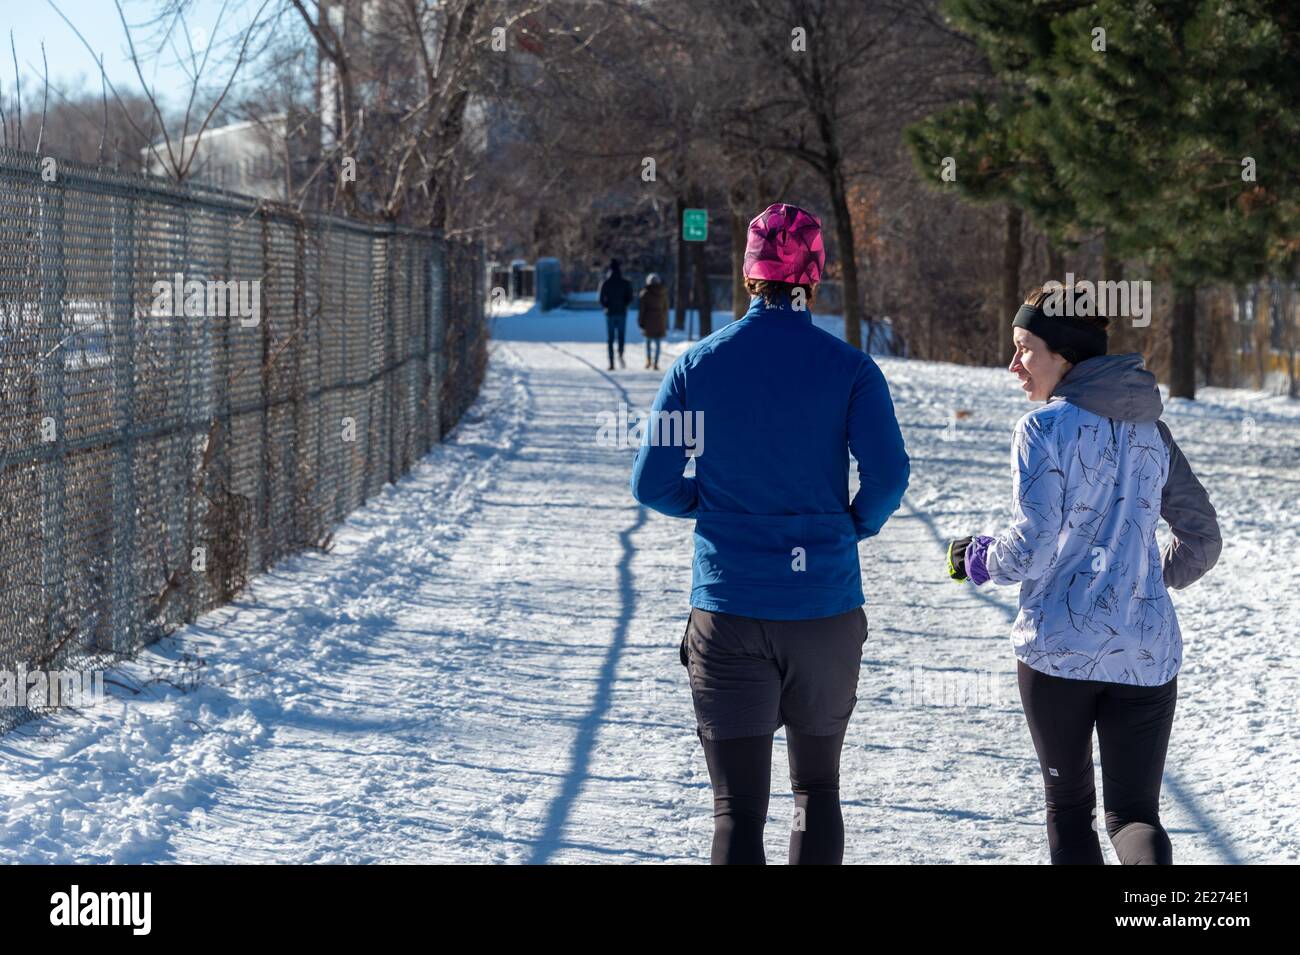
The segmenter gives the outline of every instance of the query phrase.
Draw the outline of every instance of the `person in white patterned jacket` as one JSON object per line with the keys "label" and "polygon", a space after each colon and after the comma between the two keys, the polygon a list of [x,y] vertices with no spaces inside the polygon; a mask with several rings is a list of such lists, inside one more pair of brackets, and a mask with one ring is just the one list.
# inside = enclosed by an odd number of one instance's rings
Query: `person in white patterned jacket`
{"label": "person in white patterned jacket", "polygon": [[[1158,384],[1138,354],[1106,355],[1108,317],[1095,315],[1090,286],[1047,284],[1030,295],[1013,320],[1014,358],[1010,367],[1030,400],[1047,402],[1018,421],[1012,444],[1014,521],[998,535],[966,537],[949,543],[949,576],[976,584],[1020,584],[1019,612],[1012,629],[1020,695],[1044,780],[1049,849],[1053,864],[1104,862],[1093,820],[1096,804],[1091,744],[1094,725],[1100,744],[1107,832],[1122,864],[1171,864],[1172,848],[1158,817],[1159,793],[1176,700],[1183,641],[1167,588],[1184,588],[1207,572],[1220,555],[1221,539],[1215,509],[1160,416],[1163,410]],[[1168,522],[1173,538],[1162,551],[1155,537],[1160,518]]]}

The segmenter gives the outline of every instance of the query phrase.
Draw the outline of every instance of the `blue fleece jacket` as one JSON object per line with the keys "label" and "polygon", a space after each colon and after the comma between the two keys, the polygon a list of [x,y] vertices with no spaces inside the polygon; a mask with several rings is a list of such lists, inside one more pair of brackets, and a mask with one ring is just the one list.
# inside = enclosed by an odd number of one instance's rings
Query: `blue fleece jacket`
{"label": "blue fleece jacket", "polygon": [[[696,343],[676,361],[664,378],[642,433],[631,476],[632,495],[641,503],[667,515],[696,519],[691,606],[706,610],[767,619],[813,619],[850,611],[864,602],[856,542],[877,534],[902,500],[911,469],[886,382],[876,363],[866,354],[813,325],[808,310],[796,310],[787,302],[769,306],[756,297],[744,317]],[[849,450],[857,460],[860,487],[850,503],[848,483]],[[684,475],[689,458],[696,460],[694,477]]]}

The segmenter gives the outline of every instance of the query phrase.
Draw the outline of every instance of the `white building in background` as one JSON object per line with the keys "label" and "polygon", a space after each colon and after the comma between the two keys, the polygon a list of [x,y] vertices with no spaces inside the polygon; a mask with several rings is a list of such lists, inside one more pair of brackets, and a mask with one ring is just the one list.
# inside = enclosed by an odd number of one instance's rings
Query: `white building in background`
{"label": "white building in background", "polygon": [[[277,114],[264,119],[234,123],[185,137],[183,142],[173,141],[172,148],[177,157],[195,155],[189,166],[187,180],[247,195],[274,200],[286,200],[285,158],[287,154],[285,114]],[[161,140],[152,147],[141,151],[146,170],[153,175],[173,176],[165,145]]]}

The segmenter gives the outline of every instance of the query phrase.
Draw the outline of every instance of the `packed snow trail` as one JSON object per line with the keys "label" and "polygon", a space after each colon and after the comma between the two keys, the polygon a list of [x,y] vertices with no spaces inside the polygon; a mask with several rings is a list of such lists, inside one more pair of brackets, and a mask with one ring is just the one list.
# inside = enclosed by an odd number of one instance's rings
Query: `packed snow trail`
{"label": "packed snow trail", "polygon": [[[81,714],[37,721],[0,739],[0,861],[131,862],[707,862],[712,824],[709,781],[677,652],[689,601],[691,524],[640,509],[627,492],[633,450],[598,443],[600,417],[649,407],[662,374],[647,370],[630,320],[627,371],[607,372],[600,312],[500,317],[483,394],[447,442],[338,528],[332,553],[295,556],[259,578],[237,603],[209,614],[112,674],[119,684],[108,703]],[[1011,424],[1029,407],[1006,372],[882,358],[912,460],[912,482],[903,506],[879,536],[861,545],[870,632],[840,774],[849,862],[1047,862],[1038,770],[1016,692],[1008,635],[1016,589],[957,585],[943,574],[943,542],[953,535],[998,529],[1009,513]],[[1218,567],[1175,600],[1187,646],[1161,809],[1179,862],[1294,862],[1300,855],[1300,715],[1295,654],[1300,602],[1290,581],[1300,469],[1300,413],[1293,402],[1209,388],[1198,402],[1172,402],[1165,417],[1219,511],[1226,545]],[[793,802],[778,732],[767,843],[769,862],[784,862]],[[686,346],[668,343],[663,367]]]}

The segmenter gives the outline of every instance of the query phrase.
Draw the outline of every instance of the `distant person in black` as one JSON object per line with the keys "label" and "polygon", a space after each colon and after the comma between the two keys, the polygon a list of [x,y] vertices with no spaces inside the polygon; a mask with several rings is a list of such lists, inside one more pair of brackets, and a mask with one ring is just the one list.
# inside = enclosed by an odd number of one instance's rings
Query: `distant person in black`
{"label": "distant person in black", "polygon": [[615,258],[610,261],[608,272],[600,288],[599,299],[606,316],[609,370],[614,370],[615,347],[615,339],[617,339],[617,354],[620,368],[626,368],[623,356],[627,314],[627,310],[634,297],[631,283],[621,275],[621,262]]}

